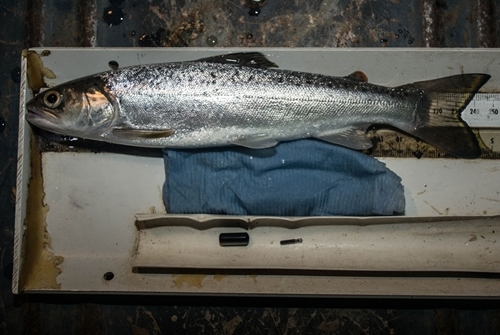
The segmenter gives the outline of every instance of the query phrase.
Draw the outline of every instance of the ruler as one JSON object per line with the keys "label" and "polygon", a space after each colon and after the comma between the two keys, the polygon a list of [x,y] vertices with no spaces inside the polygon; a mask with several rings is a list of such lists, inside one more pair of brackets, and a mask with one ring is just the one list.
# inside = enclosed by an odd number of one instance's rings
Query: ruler
{"label": "ruler", "polygon": [[[471,128],[498,128],[500,131],[500,93],[481,93],[475,95],[473,99],[461,114],[463,120],[468,123]],[[458,95],[456,94],[443,94],[442,97],[444,99],[448,98],[452,95]]]}

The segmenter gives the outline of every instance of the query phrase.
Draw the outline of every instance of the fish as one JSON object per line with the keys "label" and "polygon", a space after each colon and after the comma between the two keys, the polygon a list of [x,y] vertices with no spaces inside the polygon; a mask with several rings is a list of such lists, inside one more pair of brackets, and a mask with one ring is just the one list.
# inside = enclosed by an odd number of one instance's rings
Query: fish
{"label": "fish", "polygon": [[[482,73],[461,74],[393,87],[381,86],[368,82],[366,75],[359,70],[345,77],[336,77],[319,74],[278,69],[276,64],[257,51],[221,55],[189,61],[142,65],[120,68],[70,81],[43,91],[26,104],[28,122],[40,128],[58,134],[125,145],[143,147],[181,149],[229,146],[234,145],[257,149],[271,148],[280,142],[306,138],[314,138],[358,150],[369,149],[373,144],[366,134],[369,127],[379,125],[391,127],[427,142],[458,158],[477,158],[481,153],[478,141],[472,130],[461,118],[461,113],[481,87],[490,79],[490,75]],[[440,99],[444,92],[450,98]]]}

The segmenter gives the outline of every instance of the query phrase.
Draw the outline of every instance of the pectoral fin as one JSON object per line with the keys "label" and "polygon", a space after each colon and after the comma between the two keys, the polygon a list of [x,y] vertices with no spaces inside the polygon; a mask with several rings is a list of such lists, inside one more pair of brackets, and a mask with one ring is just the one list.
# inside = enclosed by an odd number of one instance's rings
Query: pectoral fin
{"label": "pectoral fin", "polygon": [[167,137],[171,136],[175,132],[170,129],[144,129],[122,128],[113,128],[113,134],[118,137],[129,138],[147,138],[151,139]]}
{"label": "pectoral fin", "polygon": [[334,132],[324,132],[315,136],[317,138],[325,141],[331,143],[354,149],[358,150],[367,149],[373,146],[372,142],[370,140],[366,135],[366,130],[362,128],[345,128],[341,130],[337,130]]}
{"label": "pectoral fin", "polygon": [[266,135],[259,135],[255,136],[247,137],[242,137],[237,139],[231,142],[235,145],[241,146],[253,149],[263,149],[273,147],[277,145],[278,143],[275,139],[270,137]]}

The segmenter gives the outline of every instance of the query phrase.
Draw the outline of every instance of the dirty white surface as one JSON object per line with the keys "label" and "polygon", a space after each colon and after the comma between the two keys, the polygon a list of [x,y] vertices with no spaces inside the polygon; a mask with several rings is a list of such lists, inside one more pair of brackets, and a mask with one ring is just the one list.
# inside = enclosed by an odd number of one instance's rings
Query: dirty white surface
{"label": "dirty white surface", "polygon": [[[171,269],[182,268],[229,269],[313,270],[334,271],[434,271],[463,272],[498,272],[500,268],[497,262],[500,251],[500,244],[496,242],[498,234],[494,232],[500,225],[483,221],[457,221],[434,223],[403,223],[381,224],[365,226],[343,225],[339,219],[338,225],[306,227],[291,230],[279,227],[258,227],[248,232],[251,238],[248,247],[218,247],[218,235],[227,231],[244,233],[244,229],[212,228],[205,231],[186,227],[159,227],[141,230],[137,255],[134,260],[134,266],[141,268]],[[299,239],[303,242],[290,245],[280,245],[280,240]],[[211,257],[207,257],[208,251]]]}
{"label": "dirty white surface", "polygon": [[[345,225],[338,219],[330,225],[288,229],[280,227],[263,227],[250,230],[251,244],[244,248],[220,248],[217,235],[223,231],[235,231],[235,228],[215,228],[206,230],[169,226],[139,230],[135,225],[135,213],[160,213],[165,211],[161,198],[161,189],[164,179],[162,158],[150,158],[104,153],[43,153],[42,160],[45,196],[44,202],[50,207],[46,219],[54,253],[65,258],[57,279],[62,291],[265,294],[474,296],[498,296],[500,281],[494,278],[477,278],[463,273],[500,273],[499,248],[496,238],[500,232],[500,220],[415,223],[396,222],[392,219],[386,224],[373,226]],[[465,72],[485,72],[494,76],[483,90],[497,90],[500,86],[500,59],[496,50],[459,50],[379,49],[332,50],[269,49],[262,51],[282,68],[342,76],[357,70],[363,70],[372,82],[391,86]],[[500,215],[500,162],[493,160],[413,159],[380,159],[404,181],[408,217],[448,217],[452,220],[463,216]],[[227,49],[114,50],[110,49],[51,49],[51,56],[43,57],[44,65],[57,75],[50,85],[108,69],[108,62],[115,59],[121,67],[136,64],[194,59],[231,51]],[[16,250],[20,251],[28,180],[30,175],[28,138],[30,129],[21,115],[20,162],[16,226]],[[234,268],[261,269],[328,270],[333,273],[287,273],[270,272],[266,275],[247,273],[224,273],[232,264]],[[389,271],[431,271],[432,275],[398,277]],[[303,244],[280,246],[278,240],[303,237]],[[15,278],[19,279],[20,252],[16,252]],[[102,277],[107,272],[114,272],[114,278],[108,282]],[[165,269],[157,273],[142,269],[149,267]],[[190,272],[176,272],[171,268],[189,268]],[[436,275],[436,271],[451,271],[451,275]],[[216,269],[214,273],[204,272],[203,268]],[[149,273],[132,272],[138,268]],[[19,290],[15,279],[13,291]]]}

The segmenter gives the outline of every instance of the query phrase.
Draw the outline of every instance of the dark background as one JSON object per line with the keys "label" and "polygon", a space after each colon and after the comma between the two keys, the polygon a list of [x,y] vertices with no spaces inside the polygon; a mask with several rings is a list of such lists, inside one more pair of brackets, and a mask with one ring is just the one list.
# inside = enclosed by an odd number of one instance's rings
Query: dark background
{"label": "dark background", "polygon": [[498,47],[499,33],[500,2],[492,0],[467,1],[463,0],[359,0],[355,1],[343,0],[263,0],[149,0],[101,0],[0,0],[0,75],[0,260],[1,275],[0,320],[0,334],[65,334],[70,333],[107,334],[130,333],[139,335],[180,333],[249,334],[290,334],[294,333],[337,334],[500,334],[500,300],[422,299],[408,297],[403,299],[244,297],[173,296],[57,295],[31,295],[13,296],[11,292],[19,94],[20,61],[22,49],[32,47],[180,47],[188,46],[209,47],[488,47]]}

